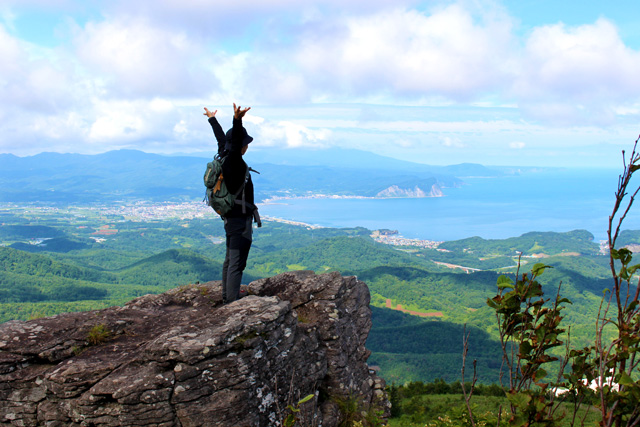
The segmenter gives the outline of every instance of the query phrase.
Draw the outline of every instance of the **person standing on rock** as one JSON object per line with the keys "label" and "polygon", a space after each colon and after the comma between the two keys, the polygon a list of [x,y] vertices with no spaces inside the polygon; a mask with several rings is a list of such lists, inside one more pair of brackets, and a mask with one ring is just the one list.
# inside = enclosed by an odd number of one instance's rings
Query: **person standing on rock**
{"label": "person standing on rock", "polygon": [[218,110],[212,112],[205,107],[205,113],[212,128],[218,144],[218,154],[221,158],[225,158],[222,167],[222,173],[228,190],[232,193],[238,192],[244,183],[243,199],[239,195],[232,210],[223,217],[226,237],[226,253],[222,273],[222,291],[223,303],[229,303],[241,298],[240,288],[242,275],[245,268],[252,241],[252,223],[255,218],[259,228],[261,224],[257,209],[254,203],[254,188],[250,174],[246,173],[247,167],[243,157],[253,139],[242,125],[242,119],[251,107],[242,108],[234,103],[233,127],[225,134],[215,116]]}

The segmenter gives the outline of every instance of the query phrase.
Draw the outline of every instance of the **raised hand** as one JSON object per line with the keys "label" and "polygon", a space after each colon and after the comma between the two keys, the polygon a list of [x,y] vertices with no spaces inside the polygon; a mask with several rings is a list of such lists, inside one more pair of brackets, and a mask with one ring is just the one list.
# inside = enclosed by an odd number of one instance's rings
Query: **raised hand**
{"label": "raised hand", "polygon": [[212,112],[205,107],[204,106],[205,113],[202,114],[210,118],[215,116],[217,112],[217,110],[216,110]]}
{"label": "raised hand", "polygon": [[237,108],[235,103],[233,104],[234,112],[234,118],[239,119],[241,119],[246,113],[248,111],[252,108],[250,107],[246,107],[248,108],[242,109],[240,105],[239,107],[238,105]]}

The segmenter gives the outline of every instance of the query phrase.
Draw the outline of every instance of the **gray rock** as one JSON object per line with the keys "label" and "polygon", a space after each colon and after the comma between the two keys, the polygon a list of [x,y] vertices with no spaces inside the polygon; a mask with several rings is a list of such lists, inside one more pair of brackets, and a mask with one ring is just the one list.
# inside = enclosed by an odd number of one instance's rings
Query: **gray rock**
{"label": "gray rock", "polygon": [[383,383],[366,364],[369,352],[364,346],[371,326],[368,287],[354,277],[343,277],[336,273],[316,275],[312,272],[294,272],[252,282],[248,287],[249,296],[227,305],[222,305],[220,281],[177,288],[160,295],[145,295],[123,306],[90,312],[71,313],[25,322],[12,321],[0,325],[0,424],[23,426],[279,426],[290,412],[286,407],[311,394],[314,398],[300,405],[298,419],[301,425],[336,426],[345,415],[339,412],[340,401],[356,400],[361,410],[378,408],[388,415],[389,406]]}

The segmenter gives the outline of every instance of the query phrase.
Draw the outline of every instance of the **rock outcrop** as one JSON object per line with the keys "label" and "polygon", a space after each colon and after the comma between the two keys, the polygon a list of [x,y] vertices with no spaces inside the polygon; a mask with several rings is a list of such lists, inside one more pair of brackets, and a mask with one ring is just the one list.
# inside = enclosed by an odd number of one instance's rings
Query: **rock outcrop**
{"label": "rock outcrop", "polygon": [[359,403],[358,411],[376,408],[389,410],[383,383],[368,367],[365,342],[371,326],[368,287],[354,277],[343,277],[336,273],[316,275],[312,272],[294,272],[252,282],[248,288],[250,295],[226,306],[221,304],[220,281],[177,288],[160,295],[145,295],[123,306],[90,312],[71,313],[24,322],[13,321],[0,325],[0,422],[6,425],[43,426],[278,426],[291,411],[286,407],[291,404],[295,407],[302,398],[313,394],[313,399],[299,405],[298,419],[301,425],[336,426],[341,421],[340,402]]}
{"label": "rock outcrop", "polygon": [[441,188],[436,182],[427,191],[418,185],[411,187],[393,185],[377,193],[375,197],[393,197],[414,198],[437,197],[442,197],[443,193]]}

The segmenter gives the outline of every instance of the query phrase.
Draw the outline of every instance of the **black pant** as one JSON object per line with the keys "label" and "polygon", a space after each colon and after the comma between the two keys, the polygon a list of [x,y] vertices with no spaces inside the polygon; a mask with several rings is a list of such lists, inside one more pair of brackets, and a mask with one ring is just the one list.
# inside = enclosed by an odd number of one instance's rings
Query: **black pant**
{"label": "black pant", "polygon": [[222,274],[222,294],[224,303],[232,302],[238,299],[243,271],[244,271],[252,241],[252,216],[245,217],[225,218],[226,245],[226,254]]}

